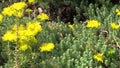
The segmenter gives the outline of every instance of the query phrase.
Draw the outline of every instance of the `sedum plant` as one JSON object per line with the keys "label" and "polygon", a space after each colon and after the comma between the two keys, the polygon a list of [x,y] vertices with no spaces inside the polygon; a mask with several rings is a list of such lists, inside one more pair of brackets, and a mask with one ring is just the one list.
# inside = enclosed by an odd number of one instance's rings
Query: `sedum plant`
{"label": "sedum plant", "polygon": [[[33,18],[30,17],[32,16],[30,13],[29,17],[25,17],[23,13],[25,10],[27,5],[25,2],[17,2],[19,3],[15,3],[8,7],[3,9],[0,14],[0,67],[3,68],[118,68],[120,65],[119,66],[120,60],[119,62],[120,52],[120,47],[119,43],[120,39],[119,40],[120,34],[119,36],[120,31],[119,22],[119,17],[118,10],[116,13],[116,9],[119,10],[119,6],[115,5],[113,7],[109,8],[108,7],[104,5],[100,8],[96,7],[96,9],[94,4],[89,4],[85,11],[85,14],[87,18],[86,22],[82,21],[81,20],[79,24],[74,18],[74,24],[66,24],[62,22],[59,20],[51,22],[49,19],[50,18],[47,14],[43,13],[40,14]],[[4,10],[13,10],[9,13]],[[31,4],[33,0],[29,0]],[[20,16],[18,11],[17,10],[21,11],[20,12]],[[16,4],[18,7],[20,8],[16,8]],[[22,7],[21,5],[20,7],[21,3],[23,4]]]}

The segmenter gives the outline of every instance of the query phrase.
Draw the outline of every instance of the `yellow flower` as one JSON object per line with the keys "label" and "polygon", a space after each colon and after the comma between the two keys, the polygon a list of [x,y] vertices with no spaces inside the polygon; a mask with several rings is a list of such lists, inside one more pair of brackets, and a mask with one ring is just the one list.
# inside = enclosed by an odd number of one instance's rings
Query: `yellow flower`
{"label": "yellow flower", "polygon": [[35,21],[37,22],[28,22],[27,25],[26,29],[27,27],[27,32],[26,32],[29,36],[32,35],[33,35],[33,36],[37,34],[37,33],[42,31],[42,26],[41,28],[40,22]]}
{"label": "yellow flower", "polygon": [[22,10],[28,5],[24,2],[19,2],[15,3],[10,6],[12,9],[13,10],[20,11],[18,10]]}
{"label": "yellow flower", "polygon": [[100,24],[97,20],[90,20],[90,22],[89,20],[86,26],[86,27],[91,28],[97,28],[101,25]]}
{"label": "yellow flower", "polygon": [[28,42],[37,43],[37,39],[34,37],[37,33],[42,31],[42,26],[41,28],[40,22],[36,22],[38,21],[34,22],[28,22],[26,26],[26,28],[24,25],[20,24],[18,26],[15,24],[12,29],[8,31],[4,34],[2,38],[4,42],[5,41],[16,42],[17,38],[20,39],[18,41],[19,43],[24,41],[30,43]]}
{"label": "yellow flower", "polygon": [[6,7],[6,9],[5,7],[1,13],[6,16],[10,16],[9,17],[13,15],[14,11],[12,11],[10,7]]}
{"label": "yellow flower", "polygon": [[28,38],[27,34],[26,36],[26,31],[25,26],[21,24],[17,27],[17,25],[15,24],[12,29],[12,30],[17,32],[18,34],[18,36],[16,36],[20,39],[18,40],[27,40]]}
{"label": "yellow flower", "polygon": [[54,49],[54,47],[55,47],[53,43],[43,43],[39,48],[39,49],[41,52],[48,51],[48,52]]}
{"label": "yellow flower", "polygon": [[24,44],[20,45],[19,50],[21,51],[25,51],[29,49],[30,49],[32,48],[28,45],[23,43]]}
{"label": "yellow flower", "polygon": [[30,4],[32,4],[36,1],[34,0],[28,0],[29,5]]}
{"label": "yellow flower", "polygon": [[110,24],[113,29],[118,29],[120,26],[114,23],[112,23]]}
{"label": "yellow flower", "polygon": [[[21,24],[17,27],[17,25],[15,24],[12,29],[12,31],[14,31],[18,33],[18,36],[17,36],[19,38],[20,41],[24,41],[27,40],[30,41],[31,38],[33,42],[37,42],[37,40],[34,37],[38,32],[40,32],[42,28],[40,27],[40,23],[39,22],[37,23],[37,22],[33,22],[31,23],[29,22],[29,23],[27,23],[27,28],[26,29],[24,25]],[[40,28],[40,31],[39,31]],[[29,39],[29,40],[28,39]]]}
{"label": "yellow flower", "polygon": [[8,41],[13,42],[17,40],[17,35],[15,31],[7,31],[2,37],[3,42],[4,41]]}
{"label": "yellow flower", "polygon": [[43,13],[42,13],[38,15],[37,18],[43,21],[45,20],[49,20],[49,16],[47,14]]}
{"label": "yellow flower", "polygon": [[3,17],[0,13],[0,23],[2,23]]}
{"label": "yellow flower", "polygon": [[17,17],[21,18],[24,10],[24,8],[28,5],[24,2],[17,2],[19,3],[15,3],[10,6],[3,9],[2,14],[10,17],[11,16],[13,15]]}
{"label": "yellow flower", "polygon": [[22,39],[27,37],[25,35],[25,30],[24,25],[20,24],[20,27],[19,25],[17,30],[17,25],[15,24],[12,29],[8,31],[3,35],[2,39],[5,41],[9,41],[13,42],[14,41],[15,43],[17,38],[21,39],[22,37]]}
{"label": "yellow flower", "polygon": [[12,10],[10,11],[14,11],[13,15],[19,18],[21,18],[23,14],[24,10],[24,8],[28,5],[24,2],[17,2],[19,3],[15,3],[10,6]]}
{"label": "yellow flower", "polygon": [[21,24],[17,26],[16,24],[15,24],[12,29],[14,31],[20,32],[18,31],[21,30],[25,30],[25,29],[24,25]]}
{"label": "yellow flower", "polygon": [[93,58],[98,61],[101,62],[103,62],[103,54],[102,53],[98,53],[94,55]]}
{"label": "yellow flower", "polygon": [[28,13],[29,13],[33,11],[33,10],[28,8],[29,9],[24,10]]}
{"label": "yellow flower", "polygon": [[26,31],[25,26],[21,24],[17,27],[17,25],[15,24],[12,29],[12,30],[17,32],[18,34],[18,38],[23,39],[27,39],[27,36],[25,35]]}
{"label": "yellow flower", "polygon": [[118,9],[116,9],[116,13],[119,17],[120,14],[120,10]]}
{"label": "yellow flower", "polygon": [[69,24],[68,26],[72,31],[74,29],[73,25]]}

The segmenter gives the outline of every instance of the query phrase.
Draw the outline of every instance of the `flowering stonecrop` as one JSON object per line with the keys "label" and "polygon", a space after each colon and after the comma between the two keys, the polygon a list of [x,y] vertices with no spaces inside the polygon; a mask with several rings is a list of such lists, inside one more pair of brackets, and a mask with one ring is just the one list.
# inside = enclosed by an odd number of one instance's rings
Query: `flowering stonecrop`
{"label": "flowering stonecrop", "polygon": [[3,17],[0,13],[0,23],[2,23]]}
{"label": "flowering stonecrop", "polygon": [[24,2],[18,2],[16,3],[15,3],[10,6],[3,9],[2,14],[6,16],[10,16],[8,17],[12,16],[12,15],[17,17],[20,18],[22,17],[24,10],[24,8],[28,5]]}
{"label": "flowering stonecrop", "polygon": [[94,55],[93,58],[98,61],[103,63],[103,54],[102,53],[98,53]]}
{"label": "flowering stonecrop", "polygon": [[14,11],[13,10],[12,12],[10,7],[6,7],[6,9],[5,7],[1,13],[6,16],[10,16],[9,17],[13,15]]}
{"label": "flowering stonecrop", "polygon": [[18,11],[23,9],[28,5],[24,2],[19,2],[12,4],[10,7],[13,9]]}
{"label": "flowering stonecrop", "polygon": [[98,28],[100,26],[100,22],[99,22],[96,20],[89,20],[86,26],[86,27],[91,28]]}
{"label": "flowering stonecrop", "polygon": [[17,39],[18,37],[20,41],[21,40],[27,40],[28,38],[28,36],[24,33],[26,33],[26,29],[24,25],[22,24],[21,24],[18,26],[15,24],[12,29],[13,32],[14,30],[17,34],[18,33]]}
{"label": "flowering stonecrop", "polygon": [[35,37],[36,34],[39,34],[37,33],[42,31],[42,26],[41,28],[40,22],[34,21],[36,22],[29,22],[25,25],[27,26],[25,26],[22,24],[17,25],[15,24],[12,29],[7,31],[2,37],[2,40],[5,41],[14,42],[18,42],[20,46],[19,49],[19,50],[24,51],[28,50],[26,49],[31,49],[31,45],[35,44],[36,42],[37,44],[37,39]]}
{"label": "flowering stonecrop", "polygon": [[120,26],[117,24],[113,22],[114,23],[110,23],[110,24],[113,30],[114,29],[118,29]]}
{"label": "flowering stonecrop", "polygon": [[120,10],[118,9],[115,10],[117,15],[120,16]]}
{"label": "flowering stonecrop", "polygon": [[53,50],[55,46],[53,43],[43,43],[39,48],[40,51],[43,52],[49,52]]}
{"label": "flowering stonecrop", "polygon": [[49,20],[49,16],[47,14],[43,13],[42,13],[38,15],[37,18],[43,21],[45,20]]}
{"label": "flowering stonecrop", "polygon": [[38,21],[34,22],[28,22],[26,28],[27,31],[25,32],[29,35],[33,35],[33,36],[37,34],[37,33],[42,31],[42,26],[41,28],[40,22],[36,22]]}
{"label": "flowering stonecrop", "polygon": [[17,40],[17,36],[16,32],[10,30],[6,32],[2,38],[3,42],[4,41],[16,42]]}

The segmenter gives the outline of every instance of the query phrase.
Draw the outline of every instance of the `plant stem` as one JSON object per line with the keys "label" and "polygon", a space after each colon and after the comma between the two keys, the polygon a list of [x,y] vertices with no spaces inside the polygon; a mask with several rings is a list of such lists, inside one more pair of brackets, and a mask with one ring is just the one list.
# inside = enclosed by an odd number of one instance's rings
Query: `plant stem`
{"label": "plant stem", "polygon": [[16,26],[17,24],[16,33],[17,37],[15,50],[15,68],[19,68],[19,63],[18,58],[19,60],[18,55],[18,50],[19,52],[18,47],[19,47],[18,40],[19,40],[18,37],[18,30],[19,24],[19,20],[17,20]]}

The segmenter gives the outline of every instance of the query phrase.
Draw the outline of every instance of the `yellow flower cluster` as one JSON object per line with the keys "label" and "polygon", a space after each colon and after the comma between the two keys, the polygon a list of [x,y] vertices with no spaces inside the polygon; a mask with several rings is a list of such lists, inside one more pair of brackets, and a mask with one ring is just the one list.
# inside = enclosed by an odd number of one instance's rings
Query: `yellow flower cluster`
{"label": "yellow flower cluster", "polygon": [[118,9],[116,9],[116,13],[119,17],[120,14],[120,10]]}
{"label": "yellow flower cluster", "polygon": [[98,61],[101,62],[103,62],[103,54],[102,53],[98,53],[94,55],[93,58]]}
{"label": "yellow flower cluster", "polygon": [[86,27],[91,28],[97,28],[101,25],[100,24],[97,20],[90,20],[90,22],[89,20],[86,26]]}
{"label": "yellow flower cluster", "polygon": [[29,22],[26,24],[26,28],[24,25],[20,24],[19,26],[15,25],[14,25],[12,29],[8,31],[3,35],[2,40],[5,41],[15,42],[18,40],[16,39],[20,39],[18,41],[20,46],[20,50],[23,50],[24,51],[28,49],[29,48],[31,47],[28,45],[31,45],[31,43],[37,43],[37,39],[35,37],[36,34],[39,34],[37,33],[42,31],[42,26],[41,28],[40,22],[36,22],[38,21],[34,22]]}
{"label": "yellow flower cluster", "polygon": [[48,52],[54,49],[55,45],[52,43],[43,43],[39,48],[39,49],[41,52],[48,51]]}
{"label": "yellow flower cluster", "polygon": [[43,13],[42,13],[38,15],[37,18],[43,21],[45,20],[49,20],[49,16],[47,14]]}
{"label": "yellow flower cluster", "polygon": [[18,17],[18,18],[22,17],[24,10],[24,8],[28,5],[24,2],[17,2],[19,3],[15,3],[10,6],[3,9],[2,14],[6,16],[10,16],[9,17],[13,15],[14,16]]}
{"label": "yellow flower cluster", "polygon": [[2,38],[4,41],[11,41],[12,42],[17,40],[17,36],[16,32],[10,30],[6,32]]}
{"label": "yellow flower cluster", "polygon": [[111,27],[114,29],[118,29],[120,26],[119,25],[114,23],[110,23]]}
{"label": "yellow flower cluster", "polygon": [[0,13],[0,23],[2,23],[3,17]]}
{"label": "yellow flower cluster", "polygon": [[36,21],[37,22],[28,22],[27,24],[27,28],[25,29],[27,29],[26,33],[29,35],[33,35],[33,36],[37,34],[37,33],[42,31],[42,29],[40,23]]}

